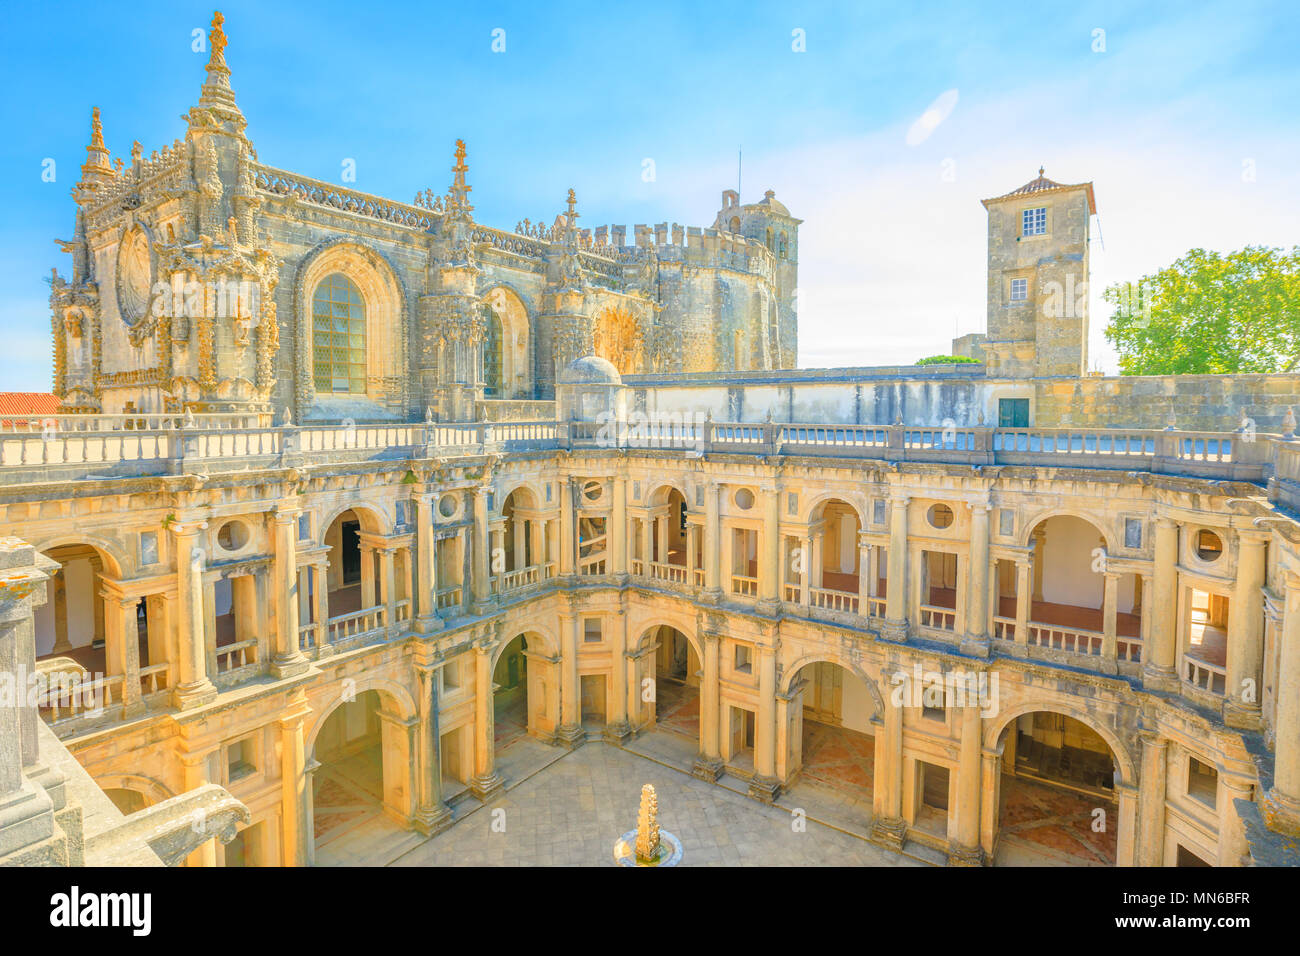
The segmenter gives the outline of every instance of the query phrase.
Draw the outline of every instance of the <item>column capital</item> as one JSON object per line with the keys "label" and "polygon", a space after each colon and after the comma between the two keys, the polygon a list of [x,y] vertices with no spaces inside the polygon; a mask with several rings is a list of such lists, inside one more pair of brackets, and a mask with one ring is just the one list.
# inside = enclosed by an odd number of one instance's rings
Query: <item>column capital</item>
{"label": "column capital", "polygon": [[175,536],[180,537],[186,537],[195,536],[200,532],[208,528],[208,521],[205,519],[195,518],[182,521],[174,521],[168,527]]}

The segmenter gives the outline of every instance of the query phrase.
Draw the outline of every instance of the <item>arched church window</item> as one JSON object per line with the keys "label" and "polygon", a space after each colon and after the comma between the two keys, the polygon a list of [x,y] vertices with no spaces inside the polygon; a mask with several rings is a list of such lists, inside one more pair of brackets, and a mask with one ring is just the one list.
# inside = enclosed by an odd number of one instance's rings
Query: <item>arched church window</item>
{"label": "arched church window", "polygon": [[734,234],[739,234],[740,230],[740,221],[739,217],[732,217],[729,225],[730,231]]}
{"label": "arched church window", "polygon": [[313,296],[313,361],[314,381],[317,392],[363,394],[366,390],[366,317],[364,301],[357,286],[342,273],[333,273],[320,281]]}
{"label": "arched church window", "polygon": [[486,329],[483,347],[483,372],[484,390],[486,395],[496,395],[502,390],[503,346],[502,324],[492,307],[484,306]]}

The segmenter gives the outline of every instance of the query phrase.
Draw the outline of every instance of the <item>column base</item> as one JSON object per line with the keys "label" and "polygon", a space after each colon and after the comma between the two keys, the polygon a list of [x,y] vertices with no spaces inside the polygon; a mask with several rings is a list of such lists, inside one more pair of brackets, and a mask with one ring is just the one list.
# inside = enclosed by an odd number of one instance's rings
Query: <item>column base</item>
{"label": "column base", "polygon": [[724,767],[722,760],[716,757],[707,757],[701,755],[697,756],[692,768],[692,776],[710,783],[716,782],[721,775]]}
{"label": "column base", "polygon": [[762,615],[767,616],[774,617],[780,614],[782,607],[782,603],[779,599],[773,598],[765,598],[759,600],[755,606],[757,612]]}
{"label": "column base", "polygon": [[625,720],[606,725],[602,733],[602,739],[607,743],[621,746],[627,740],[632,736],[633,732],[631,725]]}
{"label": "column base", "polygon": [[217,689],[208,678],[202,680],[180,685],[175,688],[172,695],[173,703],[180,711],[199,707],[216,699],[218,693]]}
{"label": "column base", "polygon": [[1143,668],[1143,689],[1148,690],[1174,692],[1178,690],[1178,680],[1175,671],[1171,668],[1151,666]]}
{"label": "column base", "polygon": [[[21,779],[19,789],[8,794],[0,801],[0,860],[23,851],[32,852],[38,847],[48,847],[50,840],[58,835],[54,822],[54,809],[50,797],[42,787],[29,780]],[[38,865],[44,862],[45,854],[36,853],[31,863]],[[46,865],[66,865],[66,855],[62,861],[44,863]]]}
{"label": "column base", "polygon": [[610,576],[610,580],[613,585],[620,588],[626,587],[630,581],[630,576],[628,572],[624,571],[620,572],[616,572]]}
{"label": "column base", "polygon": [[870,840],[877,844],[896,851],[901,851],[906,839],[907,826],[904,820],[898,817],[877,817],[872,824],[870,832]]}
{"label": "column base", "polygon": [[779,795],[781,788],[781,781],[774,777],[762,777],[755,775],[750,782],[747,795],[760,802],[769,805],[774,803]]}
{"label": "column base", "polygon": [[969,847],[954,843],[950,843],[947,853],[947,865],[957,867],[979,867],[984,865],[985,859],[982,847]]}
{"label": "column base", "polygon": [[979,637],[966,637],[959,645],[959,652],[964,655],[982,658],[988,658],[991,652],[989,639],[985,636]]}
{"label": "column base", "polygon": [[414,629],[419,633],[432,633],[441,630],[444,625],[441,619],[434,615],[422,617],[418,617],[414,623]]}
{"label": "column base", "polygon": [[496,604],[490,599],[480,601],[476,600],[471,603],[471,613],[476,616],[485,616],[495,610]]}
{"label": "column base", "polygon": [[723,602],[724,594],[720,587],[715,587],[711,588],[706,588],[701,592],[700,597],[701,602],[708,605],[719,605]]}
{"label": "column base", "polygon": [[504,790],[504,781],[495,771],[485,775],[477,775],[469,780],[469,788],[476,798],[486,803],[494,798]]}
{"label": "column base", "polygon": [[904,621],[887,621],[881,626],[880,633],[880,639],[895,643],[906,643],[909,636],[909,631],[908,622]]}
{"label": "column base", "polygon": [[1247,730],[1263,730],[1262,712],[1258,706],[1245,705],[1229,699],[1223,706],[1223,714],[1224,722],[1228,727]]}
{"label": "column base", "polygon": [[271,674],[278,679],[290,678],[306,672],[310,663],[304,655],[299,653],[283,657],[277,655],[272,661],[270,667]]}
{"label": "column base", "polygon": [[585,743],[587,738],[585,730],[579,725],[562,725],[556,732],[557,742],[569,749],[575,749]]}
{"label": "column base", "polygon": [[454,814],[445,804],[439,803],[432,807],[417,809],[413,822],[415,830],[425,836],[433,836],[447,829],[454,821]]}

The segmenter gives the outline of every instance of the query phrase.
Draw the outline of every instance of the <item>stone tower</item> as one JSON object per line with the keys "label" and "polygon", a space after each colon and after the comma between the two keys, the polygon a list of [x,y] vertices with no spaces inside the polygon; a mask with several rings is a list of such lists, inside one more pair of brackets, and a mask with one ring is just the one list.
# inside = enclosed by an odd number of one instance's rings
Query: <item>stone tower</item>
{"label": "stone tower", "polygon": [[1040,167],[1038,177],[1008,194],[982,201],[988,212],[988,288],[987,335],[982,347],[991,374],[1013,377],[1079,377],[1087,368],[1090,218],[1097,212],[1092,182],[1068,185],[1048,180]]}
{"label": "stone tower", "polygon": [[786,206],[775,198],[775,191],[768,189],[760,202],[741,205],[736,190],[725,190],[722,195],[722,206],[715,221],[715,228],[721,232],[734,234],[763,243],[775,258],[775,299],[767,317],[767,333],[775,368],[793,368],[797,366],[797,322],[798,228],[803,221],[792,216]]}

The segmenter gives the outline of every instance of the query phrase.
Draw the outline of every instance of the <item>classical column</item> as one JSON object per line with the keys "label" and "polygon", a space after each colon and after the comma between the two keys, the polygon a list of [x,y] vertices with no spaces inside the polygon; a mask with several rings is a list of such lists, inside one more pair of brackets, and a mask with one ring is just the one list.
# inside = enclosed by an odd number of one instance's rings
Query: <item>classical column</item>
{"label": "classical column", "polygon": [[1265,558],[1267,536],[1242,530],[1238,535],[1239,548],[1236,583],[1229,612],[1228,645],[1226,664],[1224,719],[1229,726],[1244,728],[1258,728],[1261,717],[1261,686],[1263,651],[1263,591],[1266,565]]}
{"label": "classical column", "polygon": [[1300,575],[1290,574],[1284,576],[1285,595],[1276,681],[1277,693],[1274,721],[1275,752],[1274,759],[1274,785],[1267,798],[1266,810],[1271,822],[1278,821],[1288,832],[1300,833]]}
{"label": "classical column", "polygon": [[416,582],[414,608],[416,630],[421,633],[434,632],[443,626],[437,615],[437,576],[436,543],[434,532],[434,516],[436,512],[438,497],[436,493],[415,495],[417,517],[416,526]]}
{"label": "classical column", "polygon": [[1014,635],[1014,641],[1019,644],[1024,645],[1028,638],[1028,627],[1032,602],[1030,593],[1033,571],[1033,559],[1031,554],[1016,560],[1017,577],[1016,598],[1016,617]]}
{"label": "classical column", "polygon": [[758,674],[758,705],[756,719],[754,754],[754,764],[755,772],[748,790],[750,796],[765,803],[774,803],[780,788],[780,782],[775,775],[776,713],[776,652],[774,648],[761,644],[756,647]]}
{"label": "classical column", "polygon": [[375,551],[373,546],[362,541],[359,545],[361,561],[361,579],[360,588],[362,609],[369,609],[375,607],[377,603],[376,598],[375,563],[374,559]]}
{"label": "classical column", "polygon": [[416,674],[418,683],[416,760],[417,766],[417,803],[415,815],[415,825],[418,832],[430,836],[447,828],[453,821],[452,813],[441,799],[441,769],[439,761],[438,720],[438,671],[427,656],[421,656],[417,650]]}
{"label": "classical column", "polygon": [[610,634],[606,636],[610,649],[611,664],[610,691],[611,698],[607,711],[609,719],[603,732],[605,742],[620,744],[631,736],[632,730],[628,720],[628,681],[626,661],[628,616],[626,605],[626,591],[620,601],[624,604],[619,610]]}
{"label": "classical column", "polygon": [[565,477],[558,480],[560,503],[559,553],[558,558],[560,576],[569,576],[575,573],[576,528],[575,521],[574,494],[575,484],[572,478]]}
{"label": "classical column", "polygon": [[1032,544],[1034,560],[1033,565],[1034,575],[1032,600],[1040,603],[1044,601],[1044,590],[1046,529],[1044,524],[1040,524],[1032,533]]}
{"label": "classical column", "polygon": [[722,487],[714,482],[709,482],[705,488],[704,562],[705,578],[705,593],[703,597],[707,603],[719,603],[722,599],[723,594],[720,581],[720,566],[721,534],[719,497]]}
{"label": "classical column", "polygon": [[[502,585],[501,576],[510,570],[504,559],[505,549],[504,551],[505,533],[504,526],[490,528],[488,534],[490,545],[488,549],[489,571],[489,593],[495,591],[499,593]],[[496,588],[491,587],[495,579]],[[498,555],[501,559],[498,564]]]}
{"label": "classical column", "polygon": [[608,531],[608,538],[611,554],[611,561],[609,568],[612,574],[621,577],[626,576],[628,569],[626,495],[626,478],[617,474],[612,481],[612,502],[610,524]]}
{"label": "classical column", "polygon": [[989,534],[990,503],[984,500],[971,503],[971,536],[968,566],[968,594],[965,617],[965,629],[966,638],[961,645],[962,652],[979,656],[989,656],[988,620],[990,583]]}
{"label": "classical column", "polygon": [[1138,816],[1139,790],[1130,783],[1115,781],[1115,793],[1118,804],[1116,826],[1117,834],[1116,866],[1129,867],[1136,865],[1137,856],[1136,837]]}
{"label": "classical column", "polygon": [[668,520],[666,515],[660,514],[655,519],[657,544],[656,553],[656,559],[658,563],[664,564],[668,563],[669,555]]}
{"label": "classical column", "polygon": [[272,518],[273,548],[272,573],[275,632],[275,654],[271,663],[271,673],[280,678],[291,677],[304,672],[309,665],[299,646],[300,608],[299,577],[296,559],[298,511],[277,508]]}
{"label": "classical column", "polygon": [[1239,799],[1250,801],[1252,794],[1252,784],[1247,780],[1221,774],[1220,779],[1222,786],[1219,811],[1219,833],[1217,866],[1230,867],[1249,865],[1249,848],[1243,823],[1234,802]]}
{"label": "classical column", "polygon": [[485,613],[489,603],[489,567],[488,516],[487,497],[490,489],[484,485],[474,487],[473,502],[473,526],[472,561],[473,611],[477,614]]}
{"label": "classical column", "polygon": [[526,540],[527,520],[512,516],[511,521],[512,545],[514,558],[513,566],[507,570],[517,571],[522,570],[528,566]]}
{"label": "classical column", "polygon": [[905,841],[907,827],[902,815],[903,751],[903,701],[895,701],[893,690],[900,685],[894,682],[900,677],[903,681],[902,688],[905,692],[907,676],[903,671],[893,675],[886,670],[881,673],[881,685],[885,689],[883,722],[875,739],[877,773],[874,783],[880,794],[878,800],[879,810],[872,824],[871,835],[873,840],[893,849],[900,849]]}
{"label": "classical column", "polygon": [[173,525],[176,551],[178,600],[176,620],[178,653],[177,664],[178,683],[173,692],[174,706],[182,710],[201,705],[216,697],[216,689],[207,675],[207,642],[203,577],[204,555],[198,541],[199,532],[205,528],[207,523],[194,521]]}
{"label": "classical column", "polygon": [[716,781],[722,771],[719,745],[720,707],[720,635],[706,631],[699,634],[703,649],[703,672],[700,690],[700,729],[699,752],[693,767],[693,775],[709,782]]}
{"label": "classical column", "polygon": [[122,676],[121,703],[123,707],[123,717],[128,719],[140,716],[146,710],[141,695],[137,607],[140,600],[139,596],[127,596],[106,586],[101,595],[105,610],[106,656],[110,676]]}
{"label": "classical column", "polygon": [[1102,663],[1104,669],[1114,672],[1118,655],[1117,646],[1118,585],[1120,576],[1118,572],[1105,570],[1104,577],[1103,620]]}
{"label": "classical column", "polygon": [[858,609],[861,616],[866,617],[870,615],[871,579],[871,546],[859,533],[858,544],[858,571],[859,575],[858,588]]}
{"label": "classical column", "polygon": [[949,845],[948,858],[950,865],[979,865],[984,861],[980,838],[980,798],[982,778],[981,753],[982,748],[980,704],[968,702],[961,710],[961,723],[957,794],[955,838]]}
{"label": "classical column", "polygon": [[907,571],[908,555],[908,498],[902,494],[891,497],[890,538],[888,558],[886,613],[886,623],[881,635],[892,640],[906,640],[908,625],[908,575]]}
{"label": "classical column", "polygon": [[979,823],[980,847],[985,862],[992,863],[996,844],[1000,799],[1002,755],[1000,748],[996,750],[983,750],[981,764],[980,803],[980,819]]}
{"label": "classical column", "polygon": [[1175,670],[1178,561],[1178,526],[1174,520],[1163,516],[1155,521],[1153,583],[1149,604],[1152,617],[1148,643],[1143,647],[1144,661],[1143,686],[1155,689],[1173,689],[1177,683]]}
{"label": "classical column", "polygon": [[475,774],[469,784],[471,790],[480,801],[489,802],[503,787],[503,781],[494,768],[494,708],[492,670],[492,654],[496,644],[487,636],[474,645],[475,675],[475,713],[474,756]]}
{"label": "classical column", "polygon": [[1144,731],[1140,734],[1142,745],[1141,772],[1138,801],[1138,838],[1137,857],[1139,865],[1151,867],[1163,865],[1165,828],[1167,771],[1167,741],[1154,732]]}
{"label": "classical column", "polygon": [[379,595],[380,604],[384,607],[385,628],[390,637],[397,633],[396,608],[397,595],[395,565],[395,547],[382,547],[377,550],[380,558]]}
{"label": "classical column", "polygon": [[774,613],[779,610],[781,598],[779,591],[780,546],[779,513],[779,490],[775,487],[763,489],[763,527],[759,544],[762,549],[759,566],[759,610],[764,613]]}
{"label": "classical column", "polygon": [[329,613],[328,594],[328,562],[323,559],[312,566],[312,586],[313,618],[315,625],[317,656],[325,656],[329,653],[327,639]]}
{"label": "classical column", "polygon": [[561,724],[557,731],[557,737],[566,747],[575,748],[585,742],[585,733],[581,725],[581,708],[578,657],[580,620],[573,605],[569,605],[566,609],[559,612],[558,618],[561,635],[560,686]]}
{"label": "classical column", "polygon": [[308,805],[304,725],[306,717],[311,713],[304,690],[298,689],[290,697],[287,710],[279,718],[281,749],[280,758],[282,783],[281,806],[282,866],[303,866],[308,864],[307,843],[314,838],[310,831],[311,818]]}

